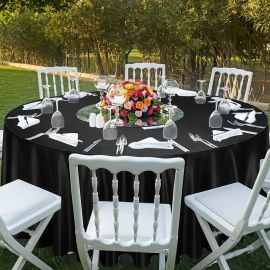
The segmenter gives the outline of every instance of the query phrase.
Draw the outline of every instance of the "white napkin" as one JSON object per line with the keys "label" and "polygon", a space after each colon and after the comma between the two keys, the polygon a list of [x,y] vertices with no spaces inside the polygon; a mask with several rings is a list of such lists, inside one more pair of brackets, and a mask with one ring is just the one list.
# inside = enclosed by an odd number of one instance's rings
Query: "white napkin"
{"label": "white napkin", "polygon": [[[248,112],[238,113],[234,115],[236,119],[247,122],[248,123],[254,123],[256,120],[256,116],[255,118],[256,113],[255,110],[250,111],[252,112]],[[247,115],[248,117],[246,120]]]}
{"label": "white napkin", "polygon": [[50,135],[49,133],[49,138],[53,139],[66,144],[76,147],[78,144],[78,133],[65,133],[61,134],[57,133],[51,133]]}
{"label": "white napkin", "polygon": [[236,136],[242,135],[244,133],[240,130],[242,129],[236,128],[238,129],[233,129],[229,131],[223,132],[225,131],[215,130],[211,131],[213,132],[213,140],[216,141],[221,142],[222,140],[230,138]]}
{"label": "white napkin", "polygon": [[140,141],[130,143],[128,146],[133,149],[141,149],[148,148],[165,149],[173,149],[173,146],[171,142],[163,141],[159,141],[152,137],[148,137]]}
{"label": "white napkin", "polygon": [[[83,98],[89,94],[86,92],[80,92],[80,98]],[[69,94],[69,92],[65,92],[64,98],[68,98]]]}
{"label": "white napkin", "polygon": [[186,97],[190,96],[193,97],[191,96],[196,96],[197,94],[197,92],[190,90],[178,89],[180,90],[175,93],[179,96],[188,96]]}
{"label": "white napkin", "polygon": [[19,115],[18,118],[19,122],[18,122],[17,126],[22,127],[20,128],[25,129],[32,126],[40,123],[40,120],[36,118],[31,117],[27,117],[27,121],[26,122],[25,116],[23,116]]}
{"label": "white napkin", "polygon": [[36,101],[38,102],[34,102],[23,105],[23,110],[28,110],[41,109],[41,101]]}

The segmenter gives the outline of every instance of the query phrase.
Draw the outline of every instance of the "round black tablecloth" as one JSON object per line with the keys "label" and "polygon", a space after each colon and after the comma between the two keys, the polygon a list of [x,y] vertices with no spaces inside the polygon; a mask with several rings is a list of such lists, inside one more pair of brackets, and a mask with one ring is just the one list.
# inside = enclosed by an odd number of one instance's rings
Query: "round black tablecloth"
{"label": "round black tablecloth", "polygon": [[[125,146],[124,156],[133,156],[174,157],[180,156],[184,158],[186,163],[185,168],[178,247],[178,259],[180,254],[187,254],[194,258],[200,256],[202,247],[207,247],[206,241],[196,219],[191,210],[186,207],[183,201],[184,196],[194,193],[238,181],[252,187],[259,168],[259,160],[263,158],[269,146],[267,119],[265,114],[257,114],[255,124],[266,127],[263,129],[244,127],[242,129],[259,132],[257,135],[245,134],[219,142],[212,141],[212,132],[208,125],[209,116],[214,109],[214,103],[207,103],[203,105],[197,105],[192,97],[174,97],[172,102],[184,111],[184,117],[177,122],[178,130],[177,142],[190,149],[189,153],[184,153],[176,147],[172,150],[156,149],[145,149],[135,150]],[[31,141],[24,139],[38,133],[47,131],[50,126],[51,115],[41,115],[39,124],[23,130],[17,126],[18,120],[5,119],[3,150],[2,177],[2,185],[19,178],[33,184],[62,196],[62,208],[54,217],[41,240],[52,247],[56,255],[64,255],[70,251],[75,251],[76,247],[69,175],[68,156],[73,152],[85,154],[82,150],[92,142],[102,137],[102,129],[90,128],[88,123],[77,119],[76,112],[81,108],[97,102],[100,97],[91,97],[87,96],[74,105],[64,101],[59,103],[59,109],[64,115],[66,123],[61,133],[77,132],[83,142],[74,147],[56,141],[44,136]],[[91,213],[91,183],[88,169],[80,167],[80,173],[85,225]],[[131,127],[127,128],[118,128],[118,133],[127,135],[128,142],[138,141],[147,137],[153,137],[162,141],[162,129],[143,130],[139,127]],[[133,187],[130,177],[123,173],[119,182],[119,192],[120,200],[132,201]],[[161,201],[165,203],[170,203],[172,198],[173,182],[173,173],[169,173],[162,178]],[[116,148],[115,141],[103,141],[91,150],[88,154],[115,155]],[[111,200],[112,196],[110,178],[99,183],[100,200]],[[194,142],[188,137],[188,132],[197,133],[202,137],[217,144],[220,148],[213,149],[199,142]],[[140,200],[153,202],[154,191],[145,183],[141,183]],[[118,253],[107,253],[101,254],[101,263],[108,265],[116,262]],[[141,266],[148,262],[149,255],[138,255],[134,255],[136,265]],[[20,114],[30,114],[36,111],[22,111],[22,105],[10,112],[7,116],[16,116]],[[233,127],[226,120],[233,120],[235,116],[231,114],[223,117],[223,127]],[[147,173],[146,177],[154,179],[153,175]],[[253,107],[247,104],[242,103],[242,107]]]}

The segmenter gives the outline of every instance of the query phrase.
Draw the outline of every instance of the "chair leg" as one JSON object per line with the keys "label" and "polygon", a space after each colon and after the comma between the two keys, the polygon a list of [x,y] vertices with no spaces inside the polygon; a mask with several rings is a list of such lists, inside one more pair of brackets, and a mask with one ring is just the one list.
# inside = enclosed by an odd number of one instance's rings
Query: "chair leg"
{"label": "chair leg", "polygon": [[199,222],[211,248],[213,252],[206,257],[191,269],[193,270],[197,270],[206,268],[208,266],[216,260],[221,270],[230,270],[230,269],[224,256],[224,254],[229,248],[233,246],[233,244],[229,244],[228,240],[221,246],[219,246],[211,229],[208,223],[202,218],[198,215],[196,215]]}
{"label": "chair leg", "polygon": [[257,231],[257,233],[265,250],[269,258],[270,256],[270,241],[265,231],[264,230],[261,230]]}
{"label": "chair leg", "polygon": [[98,268],[99,262],[99,250],[95,250],[93,251],[92,266],[92,270],[98,270],[99,266]]}
{"label": "chair leg", "polygon": [[175,268],[175,262],[177,246],[178,239],[171,239],[171,243],[170,243],[168,255],[166,265],[166,270],[170,270]]}
{"label": "chair leg", "polygon": [[165,270],[165,254],[164,253],[160,253],[159,256],[159,270]]}
{"label": "chair leg", "polygon": [[[32,253],[33,250],[41,236],[51,219],[53,215],[52,215],[50,216],[49,216],[40,222],[32,235],[32,236],[27,243],[24,248],[30,253]],[[26,261],[26,258],[21,254],[15,264],[12,269],[15,270],[21,270],[23,267]],[[31,263],[33,262],[31,261],[30,261]],[[48,269],[47,266],[46,268]]]}
{"label": "chair leg", "polygon": [[89,256],[87,247],[84,240],[81,235],[82,234],[76,234],[77,247],[79,256],[82,266],[84,270],[90,270],[92,269],[92,265],[91,260]]}

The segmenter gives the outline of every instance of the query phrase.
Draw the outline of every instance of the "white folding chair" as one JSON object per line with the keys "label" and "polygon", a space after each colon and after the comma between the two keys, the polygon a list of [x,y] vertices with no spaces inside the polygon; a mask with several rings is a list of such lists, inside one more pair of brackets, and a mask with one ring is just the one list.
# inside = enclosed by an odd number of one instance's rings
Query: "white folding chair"
{"label": "white folding chair", "polygon": [[[238,182],[221,187],[187,196],[185,198],[185,204],[194,211],[204,233],[212,250],[212,252],[191,269],[195,270],[203,269],[217,261],[221,270],[230,270],[226,260],[240,255],[246,252],[251,253],[262,245],[265,249],[269,257],[270,255],[270,242],[265,230],[270,227],[270,211],[269,207],[270,193],[268,193],[267,198],[259,194],[263,186],[266,175],[270,167],[270,151],[269,149],[252,189]],[[230,250],[238,243],[243,236],[252,233],[257,233],[258,239],[247,247],[242,249],[227,253]],[[224,243],[219,246],[215,237],[221,233],[228,237]],[[211,230],[210,223],[216,230]]]}
{"label": "white folding chair", "polygon": [[[36,244],[52,217],[54,213],[61,208],[61,197],[37,187],[18,179],[0,187],[0,245],[6,248],[15,254],[20,256],[11,270],[17,270],[22,269],[26,261],[27,260],[38,268],[44,270],[51,270],[53,269],[35,256],[32,252]],[[13,236],[23,231],[28,233],[31,237],[25,246],[21,245]]]}
{"label": "white folding chair", "polygon": [[[151,74],[153,75],[154,79],[154,89],[157,90],[159,85],[158,86],[159,79],[160,77],[160,84],[164,83],[165,77],[165,64],[149,63],[135,63],[133,64],[126,64],[125,67],[125,80],[128,81],[129,79],[129,71],[131,68],[132,77],[131,81],[135,82],[136,80],[137,75],[139,75],[139,79],[141,82],[145,80],[146,81],[147,79],[147,86],[151,87]],[[144,70],[147,70],[147,74],[146,79],[144,79]],[[135,71],[138,69],[139,70],[139,74]]]}
{"label": "white folding chair", "polygon": [[[175,158],[163,159],[147,157],[114,157],[98,155],[96,156],[87,156],[76,154],[71,154],[69,160],[72,198],[75,222],[75,230],[78,250],[80,259],[84,270],[89,269],[98,269],[99,254],[99,250],[131,252],[156,253],[160,253],[159,269],[165,269],[165,253],[167,256],[166,270],[174,269],[176,252],[178,239],[178,231],[180,215],[182,187],[184,168],[184,160],[181,158]],[[86,231],[83,225],[78,167],[81,165],[88,167],[92,173],[93,210]],[[151,171],[156,174],[155,187],[153,184],[153,190],[155,190],[154,203],[141,203],[139,200],[139,186],[140,184],[139,175],[145,171]],[[133,202],[125,202],[119,201],[118,192],[118,183],[117,174],[122,171],[126,171],[131,173],[134,178],[134,193]],[[174,191],[172,205],[172,211],[170,204],[160,204],[161,173],[169,169],[175,169]],[[98,186],[98,182],[96,170],[100,168],[107,169],[112,175],[112,201],[99,201]],[[93,258],[92,263],[88,253],[89,250],[93,250]],[[110,181],[108,178],[108,186]]]}
{"label": "white folding chair", "polygon": [[232,98],[246,102],[248,101],[251,85],[253,74],[252,72],[240,69],[234,68],[223,68],[213,67],[210,80],[207,95],[214,95],[219,96],[220,87],[224,85],[224,86],[229,88],[227,94],[231,98]]}
{"label": "white folding chair", "polygon": [[[263,186],[263,190],[267,193],[269,192],[270,188],[270,169],[269,169],[266,175],[266,176]],[[263,158],[260,162],[260,168],[262,165],[264,160]]]}
{"label": "white folding chair", "polygon": [[[38,83],[39,93],[40,99],[42,99],[46,96],[50,97],[53,96],[64,95],[66,90],[66,92],[70,92],[72,86],[71,77],[73,81],[74,79],[75,84],[75,88],[78,93],[79,91],[79,87],[78,72],[76,67],[65,67],[67,66],[60,67],[56,66],[54,67],[44,67],[40,69],[37,71],[38,77]],[[49,87],[45,87],[46,85],[50,85],[53,89],[53,93],[51,93]],[[43,94],[46,90],[46,95]]]}
{"label": "white folding chair", "polygon": [[2,154],[3,140],[3,130],[0,130],[0,161],[2,158]]}

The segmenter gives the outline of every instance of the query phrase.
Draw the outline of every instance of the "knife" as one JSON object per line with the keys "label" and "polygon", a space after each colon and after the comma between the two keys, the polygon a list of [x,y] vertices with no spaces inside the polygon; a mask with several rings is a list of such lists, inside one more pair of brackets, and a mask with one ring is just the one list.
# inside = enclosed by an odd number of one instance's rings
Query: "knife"
{"label": "knife", "polygon": [[[244,133],[257,135],[255,134],[259,134],[256,132],[255,132],[239,129]],[[234,128],[231,128],[223,127],[223,129],[228,130],[234,130]]]}
{"label": "knife", "polygon": [[87,152],[88,152],[94,147],[102,140],[100,139],[95,141],[82,151]]}

